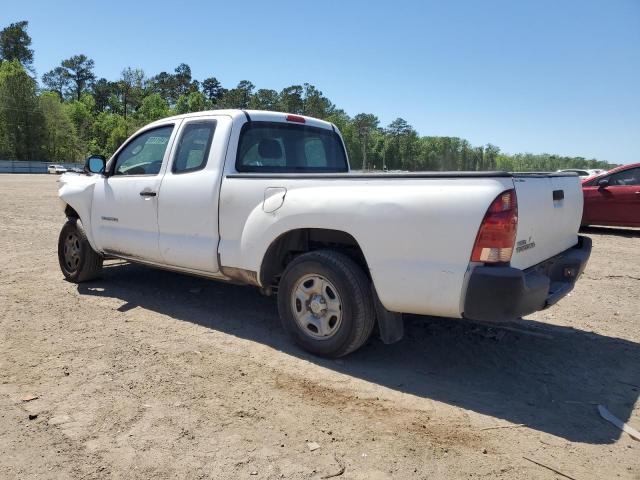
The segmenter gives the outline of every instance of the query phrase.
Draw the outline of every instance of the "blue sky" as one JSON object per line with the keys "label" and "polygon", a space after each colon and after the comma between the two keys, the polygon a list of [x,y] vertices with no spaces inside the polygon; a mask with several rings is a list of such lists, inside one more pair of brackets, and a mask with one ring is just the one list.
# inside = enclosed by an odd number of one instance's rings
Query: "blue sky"
{"label": "blue sky", "polygon": [[181,62],[189,63],[196,80],[215,75],[227,89],[248,78],[259,88],[280,89],[291,84],[312,83],[350,116],[362,112],[377,114],[384,126],[401,115],[423,135],[447,135],[465,137],[475,145],[493,143],[506,152],[545,152],[598,158],[618,163],[640,162],[640,0],[585,0],[383,1],[196,1],[66,1],[4,1],[0,14],[0,26],[23,19],[29,20],[37,73],[41,75],[72,55],[82,52],[96,61],[96,74],[114,80],[125,66],[140,67],[149,75],[172,70]]}

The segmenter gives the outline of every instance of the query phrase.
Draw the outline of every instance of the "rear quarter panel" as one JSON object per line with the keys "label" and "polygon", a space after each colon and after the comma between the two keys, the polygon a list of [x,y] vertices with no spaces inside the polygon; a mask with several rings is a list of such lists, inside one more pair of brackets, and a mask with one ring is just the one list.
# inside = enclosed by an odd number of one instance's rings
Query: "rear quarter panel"
{"label": "rear quarter panel", "polygon": [[[220,242],[219,251],[222,265],[259,272],[262,260],[270,244],[283,233],[300,228],[324,228],[347,232],[357,240],[363,252],[382,303],[389,310],[410,313],[459,317],[462,311],[461,299],[471,252],[479,226],[490,203],[499,193],[513,187],[512,178],[448,178],[416,179],[405,178],[375,179],[352,178],[330,179],[252,178],[235,175],[223,179],[220,203]],[[271,187],[287,189],[283,206],[270,214],[262,209],[265,190]]]}

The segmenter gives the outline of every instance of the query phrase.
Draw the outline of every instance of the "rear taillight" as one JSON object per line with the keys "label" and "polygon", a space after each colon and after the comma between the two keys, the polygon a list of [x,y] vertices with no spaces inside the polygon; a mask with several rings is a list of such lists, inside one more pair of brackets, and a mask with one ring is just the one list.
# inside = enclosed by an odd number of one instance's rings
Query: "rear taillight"
{"label": "rear taillight", "polygon": [[471,262],[483,262],[487,263],[510,262],[515,243],[518,219],[517,214],[517,202],[515,190],[511,189],[501,193],[492,203],[486,213],[477,235],[471,257]]}

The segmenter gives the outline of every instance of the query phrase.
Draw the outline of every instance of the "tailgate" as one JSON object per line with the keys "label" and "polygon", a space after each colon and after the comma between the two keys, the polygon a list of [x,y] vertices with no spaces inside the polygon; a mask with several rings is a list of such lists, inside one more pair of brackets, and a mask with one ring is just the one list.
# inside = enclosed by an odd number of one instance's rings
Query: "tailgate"
{"label": "tailgate", "polygon": [[514,174],[514,183],[517,195],[518,211],[518,222],[516,243],[511,262],[512,267],[524,269],[544,261],[577,244],[577,233],[581,222],[583,203],[583,196],[579,177],[575,175],[541,174]]}

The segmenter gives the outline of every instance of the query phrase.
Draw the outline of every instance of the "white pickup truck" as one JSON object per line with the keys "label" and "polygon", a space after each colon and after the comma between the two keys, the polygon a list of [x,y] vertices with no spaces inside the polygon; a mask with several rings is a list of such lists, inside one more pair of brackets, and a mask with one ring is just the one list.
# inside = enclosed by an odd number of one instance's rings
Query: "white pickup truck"
{"label": "white pickup truck", "polygon": [[86,160],[85,175],[63,175],[59,195],[68,220],[62,229],[58,247],[59,262],[65,278],[77,283],[98,277],[105,256],[219,280],[256,285],[266,294],[277,294],[279,313],[284,326],[298,344],[315,354],[334,357],[345,355],[363,345],[377,324],[382,341],[390,344],[403,336],[402,312],[495,322],[510,320],[548,307],[569,292],[586,265],[592,247],[589,239],[577,235],[582,213],[582,191],[575,173],[437,172],[397,174],[351,174],[342,138],[333,124],[312,118],[265,111],[221,110],[175,116],[151,123],[131,136],[108,161],[97,155]]}

